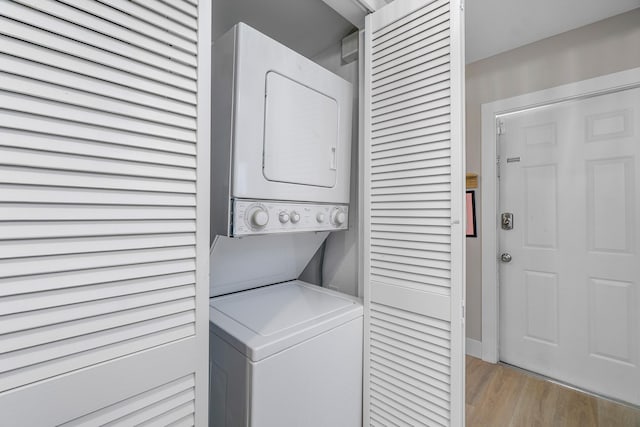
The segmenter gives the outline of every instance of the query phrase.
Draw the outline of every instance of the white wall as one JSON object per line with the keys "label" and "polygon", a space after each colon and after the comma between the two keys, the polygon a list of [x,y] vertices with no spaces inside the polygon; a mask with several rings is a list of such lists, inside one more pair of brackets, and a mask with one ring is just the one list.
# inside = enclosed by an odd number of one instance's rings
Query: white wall
{"label": "white wall", "polygon": [[[349,230],[342,232],[333,232],[327,239],[324,257],[323,280],[323,286],[331,288],[357,297],[358,289],[357,271],[358,263],[358,219],[357,215],[358,205],[358,110],[358,61],[347,64],[342,64],[341,57],[341,47],[340,43],[334,45],[317,55],[312,60],[352,83],[354,90],[351,165],[350,209],[349,216]],[[306,277],[306,272],[302,276],[303,281]]]}
{"label": "white wall", "polygon": [[[481,223],[481,187],[491,184],[482,181],[480,142],[481,134],[481,105],[485,103],[636,67],[640,67],[640,8],[629,12],[479,61],[467,65],[466,70],[466,152],[467,171],[480,174],[480,187],[477,191],[476,202],[478,229]],[[467,238],[467,337],[481,341],[481,238],[479,234],[479,238]]]}

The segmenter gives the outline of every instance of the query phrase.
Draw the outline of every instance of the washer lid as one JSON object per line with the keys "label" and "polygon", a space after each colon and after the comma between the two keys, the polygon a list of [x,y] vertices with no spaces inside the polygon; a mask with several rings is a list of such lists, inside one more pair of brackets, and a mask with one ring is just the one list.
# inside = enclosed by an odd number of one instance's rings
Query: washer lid
{"label": "washer lid", "polygon": [[278,233],[260,236],[252,236],[244,238],[231,238],[223,236],[216,236],[210,252],[210,297],[214,297],[268,285],[292,280],[300,276],[306,266],[328,235],[328,232],[305,232],[303,233]]}
{"label": "washer lid", "polygon": [[336,327],[362,315],[362,307],[357,299],[313,285],[298,280],[210,299],[210,316],[212,329],[253,361],[257,361]]}

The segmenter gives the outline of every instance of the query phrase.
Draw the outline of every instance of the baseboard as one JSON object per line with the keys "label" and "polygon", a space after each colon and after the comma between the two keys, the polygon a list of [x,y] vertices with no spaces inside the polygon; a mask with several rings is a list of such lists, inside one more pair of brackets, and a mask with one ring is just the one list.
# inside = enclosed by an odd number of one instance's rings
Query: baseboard
{"label": "baseboard", "polygon": [[482,342],[474,339],[468,338],[466,338],[466,354],[474,357],[482,359]]}

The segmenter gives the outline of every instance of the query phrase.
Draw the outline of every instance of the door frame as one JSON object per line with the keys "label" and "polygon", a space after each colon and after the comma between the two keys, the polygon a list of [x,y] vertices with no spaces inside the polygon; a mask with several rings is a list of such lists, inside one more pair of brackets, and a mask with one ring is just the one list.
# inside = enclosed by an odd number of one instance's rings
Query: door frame
{"label": "door frame", "polygon": [[497,174],[497,116],[513,113],[566,101],[640,86],[640,67],[530,93],[483,104],[481,114],[481,161],[482,181],[487,184],[481,190],[482,218],[481,230],[482,242],[482,278],[482,360],[496,364],[499,360],[499,261],[498,226],[499,192]]}

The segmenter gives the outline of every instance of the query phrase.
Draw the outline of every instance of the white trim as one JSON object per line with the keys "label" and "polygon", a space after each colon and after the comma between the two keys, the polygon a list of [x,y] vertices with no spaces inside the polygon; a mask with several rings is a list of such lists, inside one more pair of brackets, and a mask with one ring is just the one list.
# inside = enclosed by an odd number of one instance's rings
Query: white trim
{"label": "white trim", "polygon": [[465,328],[466,254],[465,211],[464,201],[466,186],[465,172],[466,168],[465,153],[465,67],[464,32],[464,16],[462,0],[450,0],[450,56],[451,124],[451,223],[451,307],[451,415],[450,422],[452,426],[465,426]]}
{"label": "white trim", "polygon": [[[357,296],[364,300],[364,283],[365,271],[364,267],[365,259],[364,255],[365,251],[365,219],[366,213],[364,208],[365,198],[363,189],[367,180],[365,173],[365,162],[364,158],[365,146],[365,96],[365,77],[366,70],[365,43],[368,43],[365,29],[359,31],[358,68],[358,176],[358,230],[358,241],[357,258],[358,264],[357,273],[358,285]],[[363,421],[369,404],[367,395],[364,391],[367,383],[367,377],[364,376],[366,371],[368,376],[368,365],[365,370],[364,350],[368,341],[364,331],[365,327],[363,324],[363,344],[362,389],[362,408],[361,421]]]}
{"label": "white trim", "polygon": [[336,11],[340,15],[357,27],[359,29],[364,28],[365,21],[365,17],[369,12],[366,6],[355,0],[323,0],[326,4]]}
{"label": "white trim", "polygon": [[340,15],[354,25],[359,29],[364,29],[365,25],[365,19],[366,15],[380,9],[393,0],[323,0],[326,4],[336,11]]}
{"label": "white trim", "polygon": [[359,30],[358,69],[358,161],[358,203],[357,207],[358,211],[358,240],[358,248],[357,252],[358,268],[357,272],[358,282],[358,298],[364,298],[364,279],[365,275],[364,264],[365,243],[364,236],[365,225],[364,220],[366,213],[364,208],[365,198],[363,189],[367,180],[365,173],[365,163],[364,159],[365,145],[365,84],[365,49],[366,37],[365,30]]}
{"label": "white trim", "polygon": [[369,286],[371,263],[367,248],[370,243],[371,227],[371,217],[368,212],[371,198],[371,181],[368,177],[371,169],[371,144],[369,143],[371,136],[371,87],[372,58],[371,53],[373,26],[373,17],[370,13],[366,18],[364,37],[364,42],[361,48],[364,58],[364,64],[363,73],[359,76],[363,83],[363,93],[361,97],[362,113],[362,133],[361,138],[363,142],[362,149],[359,154],[362,168],[360,172],[362,180],[359,190],[362,195],[361,201],[361,232],[362,250],[360,254],[362,261],[362,268],[363,274],[362,278],[363,288],[362,293],[364,310],[363,349],[364,358],[363,363],[363,425],[368,423],[370,408],[369,380],[370,376],[370,360],[368,347],[370,340],[370,317],[371,295]]}
{"label": "white trim", "polygon": [[211,126],[211,2],[201,1],[198,6],[197,116],[196,201],[196,343],[197,353],[195,357],[196,366],[195,425],[202,426],[208,425],[209,407],[209,258],[210,222],[210,173],[211,169],[210,154]]}
{"label": "white trim", "polygon": [[482,358],[482,342],[474,339],[468,338],[466,338],[466,354],[470,356],[478,358]]}
{"label": "white trim", "polygon": [[482,359],[495,364],[499,359],[499,304],[498,263],[497,256],[499,249],[497,239],[498,215],[498,195],[496,171],[496,120],[497,116],[578,98],[615,90],[620,90],[640,85],[640,67],[629,70],[610,74],[485,104],[482,105],[482,129],[481,154],[483,181],[486,185],[482,192],[482,298]]}
{"label": "white trim", "polygon": [[370,12],[374,12],[380,9],[393,1],[394,0],[352,0],[368,10]]}

